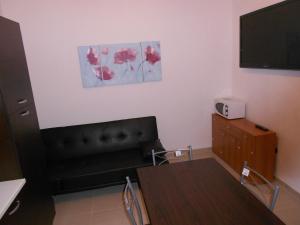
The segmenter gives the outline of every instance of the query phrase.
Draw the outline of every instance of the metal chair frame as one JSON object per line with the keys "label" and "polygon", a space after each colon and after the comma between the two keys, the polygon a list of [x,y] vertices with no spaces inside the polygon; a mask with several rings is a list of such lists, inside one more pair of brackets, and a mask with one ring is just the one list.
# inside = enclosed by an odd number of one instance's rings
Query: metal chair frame
{"label": "metal chair frame", "polygon": [[[127,213],[129,218],[132,225],[144,225],[143,220],[141,208],[136,195],[129,177],[127,175],[126,179],[127,183],[124,190],[123,194],[123,198],[126,210]],[[137,221],[134,215],[134,209],[136,209],[138,218]]]}
{"label": "metal chair frame", "polygon": [[[153,166],[161,165],[168,161],[169,160],[165,157],[163,157],[167,154],[172,153],[176,154],[176,151],[187,152],[188,152],[189,158],[189,160],[191,160],[193,159],[192,152],[192,146],[190,145],[186,148],[188,149],[183,149],[171,150],[155,152],[154,148],[153,150],[152,148],[152,154]],[[157,164],[156,158],[163,160],[158,163]]]}
{"label": "metal chair frame", "polygon": [[[245,161],[243,166],[242,173],[240,179],[240,183],[243,185],[247,184],[246,183],[245,179],[245,175],[243,173],[244,169],[248,169],[250,173],[251,172],[254,173],[254,174],[265,182],[273,191],[273,192],[270,204],[268,205],[267,205],[270,210],[273,211],[274,208],[279,195],[280,188],[279,185],[275,184],[273,184],[262,175],[253,169],[249,167],[247,161]],[[252,181],[256,184],[258,183],[253,179]],[[257,189],[259,189],[258,186]]]}

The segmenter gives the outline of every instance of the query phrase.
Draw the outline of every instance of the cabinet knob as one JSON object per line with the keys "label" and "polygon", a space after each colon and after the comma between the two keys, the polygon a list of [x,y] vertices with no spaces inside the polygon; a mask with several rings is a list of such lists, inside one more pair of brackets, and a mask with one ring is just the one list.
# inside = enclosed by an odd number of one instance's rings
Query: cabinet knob
{"label": "cabinet knob", "polygon": [[251,155],[255,154],[253,153],[255,152],[250,152]]}
{"label": "cabinet knob", "polygon": [[17,211],[19,208],[21,204],[21,202],[22,201],[18,200],[17,199],[15,208],[8,213],[9,216],[13,215],[16,211],[17,213]]}
{"label": "cabinet knob", "polygon": [[28,110],[21,112],[20,114],[22,117],[30,115],[30,111]]}
{"label": "cabinet knob", "polygon": [[237,146],[237,149],[241,149],[241,147],[239,146]]}
{"label": "cabinet knob", "polygon": [[28,102],[28,100],[26,99],[20,99],[16,102],[18,102],[18,104],[24,104]]}

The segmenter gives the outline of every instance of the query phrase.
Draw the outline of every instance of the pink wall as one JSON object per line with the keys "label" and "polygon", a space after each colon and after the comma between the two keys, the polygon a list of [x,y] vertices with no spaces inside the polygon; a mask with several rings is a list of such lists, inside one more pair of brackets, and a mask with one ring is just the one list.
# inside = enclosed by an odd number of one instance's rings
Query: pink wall
{"label": "pink wall", "polygon": [[[125,1],[109,0],[59,0],[48,1],[28,0],[24,1],[14,0],[1,0],[4,15],[21,23],[24,42],[40,124],[41,128],[113,120],[125,118],[153,115],[157,115],[160,137],[167,148],[176,148],[191,144],[196,148],[211,147],[211,113],[213,109],[213,99],[223,93],[230,93],[231,88],[232,60],[232,6],[231,1],[210,0],[166,0],[162,1],[132,0]],[[82,88],[77,51],[77,47],[81,45],[112,43],[122,43],[157,40],[161,41],[163,81],[153,83],[86,89]]]}
{"label": "pink wall", "polygon": [[246,69],[240,69],[238,64],[239,60],[239,16],[263,7],[279,2],[278,0],[242,0],[234,0],[234,32],[233,45],[234,57],[233,80],[233,94],[247,100],[247,116],[250,120],[263,125],[277,132],[279,143],[278,142],[279,151],[277,157],[277,177],[284,181],[300,193],[300,140],[299,136],[300,132],[300,106],[299,102],[300,96],[300,71],[270,70]]}
{"label": "pink wall", "polygon": [[[239,57],[239,22],[240,15],[280,1],[278,0],[232,0],[228,1],[210,0],[192,0],[186,1],[174,0],[154,1],[138,0],[121,1],[113,0],[86,1],[56,0],[43,2],[36,0],[19,1],[15,0],[1,0],[3,15],[21,22],[23,36],[40,124],[42,128],[57,126],[103,121],[151,115],[157,115],[160,137],[167,148],[175,148],[190,144],[197,148],[211,146],[211,122],[210,115],[213,110],[212,105],[214,97],[231,93],[247,100],[247,118],[268,127],[277,132],[279,140],[279,151],[277,159],[277,176],[300,192],[300,178],[298,172],[300,168],[300,115],[299,93],[300,79],[299,72],[249,69],[240,69],[238,65]],[[154,83],[87,89],[83,89],[81,84],[77,52],[77,46],[90,44],[135,42],[148,40],[161,40],[163,81]]]}

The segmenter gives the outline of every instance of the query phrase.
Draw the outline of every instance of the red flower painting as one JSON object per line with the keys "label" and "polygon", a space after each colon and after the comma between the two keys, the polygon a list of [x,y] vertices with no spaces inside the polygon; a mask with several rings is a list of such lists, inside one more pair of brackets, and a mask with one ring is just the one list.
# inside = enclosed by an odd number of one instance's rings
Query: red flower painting
{"label": "red flower painting", "polygon": [[97,54],[95,49],[93,48],[89,48],[88,52],[86,56],[88,61],[91,65],[99,65],[99,62]]}
{"label": "red flower painting", "polygon": [[110,44],[86,46],[82,46],[78,48],[82,81],[84,87],[91,87],[111,85],[148,82],[161,80],[161,64],[160,45],[158,41],[152,41],[148,42],[144,42],[121,44]]}
{"label": "red flower painting", "polygon": [[102,69],[103,80],[111,80],[114,76],[114,72],[112,70],[111,71],[109,67],[105,66],[103,66]]}
{"label": "red flower painting", "polygon": [[159,53],[155,51],[155,49],[150,46],[147,46],[146,51],[145,49],[146,61],[147,61],[151,64],[153,65],[161,59]]}
{"label": "red flower painting", "polygon": [[123,48],[121,49],[114,54],[114,63],[117,64],[121,64],[126,63],[130,61],[134,61],[136,59],[136,55],[137,53],[135,49],[127,48]]}
{"label": "red flower painting", "polygon": [[[113,78],[114,74],[114,73],[109,67],[105,66],[100,66],[100,59],[98,55],[96,50],[93,48],[89,48],[86,57],[89,63],[92,67],[93,71],[98,79],[103,80],[110,80]],[[102,53],[103,55],[103,50]],[[105,52],[106,54],[106,51]]]}
{"label": "red flower painting", "polygon": [[109,67],[105,66],[100,66],[95,68],[94,67],[95,73],[98,79],[103,80],[109,80],[113,79],[114,75],[114,73]]}

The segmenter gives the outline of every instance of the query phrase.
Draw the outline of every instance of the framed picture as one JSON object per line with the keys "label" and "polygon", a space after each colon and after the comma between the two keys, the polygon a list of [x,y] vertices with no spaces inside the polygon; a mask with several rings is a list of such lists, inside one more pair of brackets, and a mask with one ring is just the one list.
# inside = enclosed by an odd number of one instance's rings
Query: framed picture
{"label": "framed picture", "polygon": [[85,88],[101,86],[125,84],[149,82],[152,81],[159,81],[162,79],[161,72],[161,60],[160,43],[156,41],[151,42],[146,42],[122,44],[99,45],[78,47],[82,82]]}

